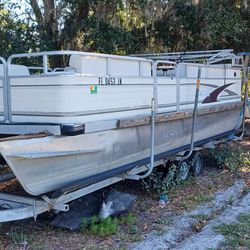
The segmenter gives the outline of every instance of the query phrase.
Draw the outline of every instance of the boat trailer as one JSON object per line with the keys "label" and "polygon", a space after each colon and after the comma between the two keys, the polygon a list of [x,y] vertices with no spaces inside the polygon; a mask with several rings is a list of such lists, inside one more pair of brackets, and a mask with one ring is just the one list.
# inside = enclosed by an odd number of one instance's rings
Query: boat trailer
{"label": "boat trailer", "polygon": [[[126,180],[138,180],[147,177],[152,171],[154,167],[165,164],[169,159],[178,161],[185,160],[187,153],[191,152],[189,149],[178,153],[175,155],[165,159],[154,161],[152,167],[150,164],[134,168],[126,173],[111,177],[86,186],[86,183],[75,184],[67,186],[58,190],[51,194],[38,197],[27,196],[23,196],[5,193],[0,192],[0,222],[8,222],[30,218],[34,218],[36,221],[37,216],[45,212],[56,211],[66,212],[69,211],[70,207],[68,203],[79,198],[121,181]],[[213,148],[224,140],[226,139],[217,140],[211,141],[201,146],[193,147],[192,152],[195,153],[205,148]],[[3,183],[16,177],[13,173],[8,173],[1,176],[0,183]]]}
{"label": "boat trailer", "polygon": [[[146,165],[132,170],[125,174],[118,176],[109,178],[90,185],[70,192],[66,191],[58,197],[54,197],[56,192],[50,196],[44,195],[40,197],[28,197],[10,194],[4,193],[0,193],[0,222],[6,222],[24,219],[33,217],[36,221],[37,216],[42,213],[51,211],[53,210],[66,212],[69,211],[69,207],[68,203],[90,193],[94,192],[110,185],[126,179],[130,179],[142,172],[145,172],[147,169]],[[159,165],[164,163],[163,160],[155,162],[155,166]],[[10,178],[6,178],[5,181],[6,181]],[[67,190],[70,190],[70,186]]]}

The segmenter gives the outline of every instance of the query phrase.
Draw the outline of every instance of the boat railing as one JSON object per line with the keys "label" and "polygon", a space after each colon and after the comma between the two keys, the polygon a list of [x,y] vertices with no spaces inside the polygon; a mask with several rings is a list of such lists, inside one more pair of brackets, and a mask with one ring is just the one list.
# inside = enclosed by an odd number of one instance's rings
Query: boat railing
{"label": "boat railing", "polygon": [[[143,179],[150,175],[152,172],[155,165],[155,116],[157,115],[158,111],[158,84],[157,71],[157,67],[160,63],[162,64],[166,64],[166,63],[175,65],[177,64],[167,60],[157,60],[152,64],[153,80],[153,97],[151,101],[151,116],[150,143],[150,160],[148,166],[147,164],[148,169],[145,174],[141,175],[137,175],[135,178]],[[180,94],[179,92],[180,90],[180,81],[175,81],[178,86],[178,88],[176,85],[176,95],[179,98]],[[176,100],[176,104],[177,112],[180,105],[179,103],[180,99]]]}
{"label": "boat railing", "polygon": [[[11,87],[10,80],[12,78],[33,77],[37,77],[37,75],[27,75],[15,76],[10,74],[10,70],[12,63],[14,59],[38,57],[42,57],[42,67],[33,66],[29,66],[28,69],[33,70],[38,70],[42,71],[41,76],[50,76],[59,75],[60,73],[64,74],[65,73],[61,68],[57,68],[53,69],[48,66],[48,56],[69,56],[73,55],[88,56],[92,56],[96,58],[106,58],[106,76],[110,76],[110,68],[109,64],[111,59],[127,60],[138,61],[139,63],[139,73],[138,77],[142,77],[141,74],[142,69],[141,68],[141,62],[149,62],[151,66],[151,71],[153,75],[149,76],[153,78],[153,94],[152,99],[154,97],[155,109],[157,113],[158,104],[157,97],[158,89],[157,68],[159,64],[165,64],[172,65],[175,67],[177,66],[176,62],[171,61],[167,60],[160,60],[154,61],[150,59],[141,58],[133,57],[112,55],[93,53],[86,52],[68,51],[50,51],[48,52],[27,53],[19,54],[15,54],[10,56],[7,61],[6,78],[6,85],[7,91],[6,93],[11,91]],[[7,113],[7,117],[6,121],[12,121],[11,108],[11,95],[6,95],[7,99],[8,106]],[[177,81],[176,93],[177,99],[177,110],[180,105],[179,100],[180,92],[179,81]],[[95,76],[100,76],[98,75],[92,75]]]}
{"label": "boat railing", "polygon": [[238,57],[234,54],[232,49],[225,49],[223,50],[217,50],[199,51],[185,52],[187,51],[181,52],[157,53],[153,54],[135,54],[130,56],[134,56],[156,60],[169,60],[179,62],[195,62],[193,63],[201,62],[208,65],[217,63],[223,61],[228,60],[232,60],[232,65],[234,61]]}
{"label": "boat railing", "polygon": [[83,52],[73,51],[63,50],[65,51],[58,51],[38,52],[30,53],[14,54],[9,57],[7,61],[7,67],[9,71],[10,69],[10,64],[11,66],[13,60],[17,58],[25,58],[38,57],[42,57],[43,61],[43,63],[42,61],[43,66],[38,68],[43,70],[43,75],[48,75],[48,72],[52,70],[49,68],[48,63],[48,57],[51,56],[70,56],[74,55],[83,56],[87,56],[97,58],[105,58],[106,60],[106,75],[109,75],[110,67],[110,59],[128,60],[133,61],[138,61],[139,63],[139,77],[141,74],[141,62],[151,62],[151,60],[149,59],[124,56],[115,55],[103,54],[87,52]]}
{"label": "boat railing", "polygon": [[249,101],[249,66],[248,68],[250,61],[250,52],[242,52],[238,54],[242,59],[243,68],[242,71],[242,81],[244,88],[244,94],[243,103],[244,101],[243,109],[242,114],[243,112],[242,123],[242,132],[241,137],[243,137],[245,133],[245,125],[246,111]]}
{"label": "boat railing", "polygon": [[[139,72],[138,76],[133,76],[137,78],[142,77],[152,78],[153,90],[152,98],[154,99],[154,107],[156,114],[158,111],[158,89],[159,85],[158,83],[160,78],[157,74],[159,64],[170,66],[174,67],[176,71],[175,75],[176,81],[176,111],[180,111],[180,68],[182,64],[189,65],[195,65],[190,62],[186,62],[180,63],[173,61],[167,59],[167,57],[162,60],[153,60],[149,58],[132,57],[93,53],[88,52],[66,51],[51,51],[47,52],[42,52],[30,53],[16,54],[12,55],[8,58],[7,63],[3,58],[5,71],[4,78],[4,91],[3,95],[4,99],[4,123],[12,123],[11,96],[11,79],[16,78],[37,77],[37,74],[33,75],[16,75],[11,74],[11,66],[14,60],[18,58],[27,58],[42,57],[42,67],[33,66],[29,66],[28,69],[38,70],[41,72],[40,76],[56,76],[61,74],[68,76],[62,68],[57,68],[53,69],[49,67],[48,58],[50,56],[68,56],[75,55],[91,57],[96,58],[106,58],[106,76],[110,78],[110,59],[129,60],[135,61],[139,62],[138,67],[139,67],[138,72]],[[152,72],[150,76],[142,76],[142,62],[150,62]],[[214,56],[220,53],[231,53],[231,50],[223,50],[221,51],[212,51],[204,52],[211,57],[211,53]],[[211,67],[208,65],[200,63],[196,63],[197,69],[200,67]],[[189,52],[190,56],[196,55],[201,52]],[[172,53],[177,54],[180,58],[181,53]],[[95,74],[90,76],[101,76],[97,74]],[[73,74],[68,74],[71,76]]]}
{"label": "boat railing", "polygon": [[[176,72],[174,77],[176,78],[176,111],[180,111],[180,69],[181,65],[174,61],[169,60],[166,58],[163,60],[153,60],[149,58],[132,57],[103,54],[93,53],[88,52],[68,51],[50,51],[46,52],[39,52],[31,53],[13,54],[8,58],[7,62],[8,63],[4,62],[5,73],[4,86],[5,86],[4,90],[5,114],[5,122],[7,123],[12,122],[11,99],[11,78],[30,78],[40,76],[46,77],[47,76],[59,76],[60,74],[68,76],[78,75],[80,74],[72,74],[65,71],[65,68],[58,68],[52,69],[49,65],[49,56],[70,56],[74,55],[91,57],[96,58],[106,58],[106,70],[104,70],[106,73],[105,77],[111,77],[110,70],[110,59],[115,59],[124,60],[135,61],[139,62],[138,67],[139,67],[138,72],[139,72],[138,76],[132,76],[137,78],[144,77],[148,77],[152,78],[153,87],[153,91],[152,98],[154,99],[155,111],[157,114],[158,110],[158,81],[160,77],[157,74],[159,64],[170,66],[175,68]],[[34,70],[38,71],[38,74],[28,74],[16,75],[16,76],[11,73],[11,64],[12,66],[15,59],[26,58],[33,58],[35,57],[42,57],[42,66],[28,66],[27,68],[30,70]],[[151,72],[152,72],[150,76],[142,76],[142,62],[149,62],[151,66]],[[206,67],[208,65],[202,64],[196,64],[196,66]],[[183,64],[189,65],[193,65],[192,63],[186,62]],[[96,76],[101,77],[97,73],[90,76]],[[191,51],[190,54],[194,54]],[[119,77],[123,77],[121,74]],[[225,51],[230,52],[231,50]]]}
{"label": "boat railing", "polygon": [[197,55],[201,56],[205,56],[210,57],[212,55],[222,52],[222,51],[231,52],[234,50],[232,49],[223,49],[219,50],[211,50],[203,51],[205,50],[199,51],[189,51],[171,52],[153,53],[137,54],[133,54],[130,56],[146,56],[150,57],[153,56],[157,57],[158,55],[169,56],[176,56],[178,58],[180,56],[185,55],[189,56],[188,55],[195,57]]}
{"label": "boat railing", "polygon": [[[153,82],[153,96],[154,102],[153,100],[155,113],[159,112],[158,111],[158,82],[157,69],[159,64],[168,64],[172,65],[177,68],[178,68],[178,65],[174,62],[167,60],[156,60],[158,61],[154,61],[151,66],[152,66]],[[176,79],[176,104],[177,108],[179,105],[179,101],[180,92],[179,94],[180,88],[180,81],[177,81]],[[176,78],[177,80],[178,73],[176,74]]]}
{"label": "boat railing", "polygon": [[[62,68],[58,68],[52,69],[49,65],[49,56],[70,56],[75,55],[80,56],[84,56],[96,58],[106,58],[106,77],[110,77],[110,59],[126,60],[139,62],[138,67],[139,67],[138,71],[139,73],[137,77],[146,77],[142,75],[142,62],[149,62],[151,66],[151,71],[152,71],[154,63],[151,59],[140,58],[114,55],[104,54],[86,52],[70,51],[66,50],[64,51],[54,51],[42,52],[28,53],[14,54],[10,56],[5,64],[4,68],[6,68],[6,73],[5,75],[6,79],[4,80],[6,88],[4,95],[5,97],[6,107],[5,112],[6,114],[5,123],[12,122],[11,101],[11,94],[10,96],[11,88],[11,78],[30,78],[40,76],[48,76],[67,75],[73,75],[71,74],[66,74],[67,72]],[[10,74],[11,70],[11,65],[15,59],[26,58],[33,58],[36,57],[42,57],[42,67],[32,66],[26,67],[31,70],[38,70],[42,71],[42,74],[22,75],[16,75]],[[91,74],[91,76],[101,76],[97,74],[95,74]],[[123,77],[120,74],[119,77]],[[153,77],[152,76],[147,77]],[[174,62],[169,62],[172,63]]]}
{"label": "boat railing", "polygon": [[2,63],[3,67],[3,76],[0,76],[0,78],[2,81],[2,87],[3,103],[3,110],[4,122],[8,122],[8,116],[9,118],[8,109],[9,111],[7,97],[9,95],[8,91],[7,80],[8,75],[7,72],[7,64],[6,60],[2,57],[0,57],[0,62]]}

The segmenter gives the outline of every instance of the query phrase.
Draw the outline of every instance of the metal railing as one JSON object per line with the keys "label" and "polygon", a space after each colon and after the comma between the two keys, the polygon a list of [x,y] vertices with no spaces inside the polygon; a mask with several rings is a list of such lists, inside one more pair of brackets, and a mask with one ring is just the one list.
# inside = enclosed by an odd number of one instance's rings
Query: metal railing
{"label": "metal railing", "polygon": [[8,109],[9,111],[8,100],[8,95],[9,97],[8,88],[7,79],[8,75],[7,68],[7,64],[6,60],[2,57],[0,57],[0,62],[2,63],[3,67],[3,75],[2,79],[3,99],[3,108],[4,118],[4,122],[7,123],[9,122],[9,116]]}
{"label": "metal railing", "polygon": [[43,61],[43,65],[42,67],[44,76],[45,75],[47,75],[49,70],[51,70],[48,66],[48,57],[51,56],[69,56],[73,55],[86,56],[98,58],[105,58],[106,60],[106,74],[109,75],[110,71],[110,60],[108,59],[116,59],[123,60],[138,61],[139,63],[139,77],[141,74],[141,62],[151,62],[151,60],[149,59],[124,56],[113,55],[103,54],[94,53],[86,52],[68,51],[64,50],[66,51],[57,51],[41,52],[29,53],[15,54],[10,56],[7,61],[7,66],[9,70],[12,62],[15,58],[25,58],[38,57],[42,57]]}
{"label": "metal railing", "polygon": [[[148,166],[145,166],[149,168],[148,169],[143,175],[133,175],[135,176],[130,175],[130,179],[137,179],[135,180],[143,179],[149,176],[152,172],[154,168],[155,164],[155,116],[157,115],[158,111],[158,84],[157,71],[157,67],[160,63],[163,64],[171,64],[175,66],[176,66],[176,63],[171,61],[165,60],[158,60],[154,62],[153,62],[152,66],[153,78],[153,96],[151,100],[151,112],[150,133],[150,160]],[[179,97],[179,92],[177,95],[177,92],[181,89],[176,87],[176,96],[178,95]],[[176,81],[176,85],[180,85],[180,81]]]}
{"label": "metal railing", "polygon": [[226,49],[222,50],[215,50],[201,51],[181,52],[158,53],[152,54],[136,54],[130,56],[137,56],[154,60],[170,60],[180,62],[194,62],[196,63],[200,61],[209,65],[215,63],[226,60],[234,60],[237,56],[234,54],[232,49]]}
{"label": "metal railing", "polygon": [[[48,57],[51,56],[73,56],[71,55],[85,56],[97,58],[102,58],[106,59],[106,77],[110,77],[110,59],[128,60],[132,61],[136,61],[140,64],[138,70],[139,74],[138,77],[142,77],[142,62],[149,62],[152,68],[154,63],[152,60],[143,58],[137,58],[133,57],[123,56],[104,54],[92,53],[88,52],[66,51],[51,51],[47,52],[25,53],[19,54],[15,54],[11,55],[5,63],[6,67],[6,77],[5,81],[6,85],[6,90],[4,95],[6,96],[6,111],[5,109],[6,117],[5,122],[12,122],[11,101],[11,97],[10,93],[11,89],[10,86],[11,86],[10,82],[11,78],[18,78],[21,76],[13,76],[10,74],[11,70],[11,66],[14,59],[21,58],[25,58],[42,57],[42,67],[33,67],[31,66],[27,69],[42,70],[43,74],[39,76],[51,76],[51,73],[57,72],[59,74],[64,74],[64,71],[55,71],[48,66]],[[33,77],[33,75],[27,75],[27,77]],[[101,76],[99,75],[93,75],[96,76]],[[26,77],[25,75],[21,77]]]}
{"label": "metal railing", "polygon": [[243,104],[243,108],[242,113],[243,111],[242,120],[242,133],[240,137],[241,138],[244,136],[246,128],[245,129],[246,111],[248,105],[249,95],[248,97],[249,87],[249,82],[248,76],[249,78],[249,70],[248,66],[250,62],[250,52],[243,52],[238,55],[241,56],[243,65],[243,76],[242,74],[243,85],[245,89],[244,91]]}
{"label": "metal railing", "polygon": [[[30,69],[39,70],[43,72],[40,76],[55,76],[53,69],[48,67],[48,56],[67,56],[76,55],[92,57],[97,58],[106,58],[106,77],[111,77],[110,72],[110,59],[129,60],[135,61],[139,62],[138,69],[139,75],[134,77],[142,77],[142,62],[150,62],[152,75],[147,77],[153,78],[153,95],[155,106],[155,112],[158,113],[158,83],[157,68],[160,63],[174,65],[176,72],[176,111],[180,111],[180,64],[176,62],[165,59],[174,56],[178,57],[183,54],[181,52],[175,53],[171,53],[155,54],[158,55],[166,55],[166,58],[163,60],[152,60],[146,57],[146,58],[133,57],[102,54],[85,52],[69,51],[50,51],[48,52],[27,53],[19,54],[15,54],[10,56],[7,61],[7,67],[4,59],[5,77],[4,81],[5,83],[4,93],[5,121],[8,122],[12,122],[11,101],[11,93],[10,82],[12,78],[30,77],[34,77],[34,75],[30,75],[14,76],[10,73],[12,63],[14,59],[19,58],[25,58],[42,57],[42,67],[27,67]],[[232,50],[216,50],[212,51],[207,51],[203,52],[199,51],[193,52],[186,52],[185,56],[195,57],[196,56],[206,55],[208,57],[212,60],[216,58],[221,54],[231,54]],[[208,67],[208,65],[204,64],[196,64],[197,66]],[[59,74],[64,74],[64,71],[55,71]],[[191,63],[187,63],[186,61],[185,65],[194,65]],[[95,76],[101,76],[99,75],[92,75]]]}
{"label": "metal railing", "polygon": [[[135,57],[122,56],[103,54],[85,52],[69,51],[51,51],[47,52],[27,53],[19,54],[15,54],[10,56],[7,61],[6,76],[6,91],[4,95],[6,96],[6,117],[5,122],[12,122],[11,101],[11,96],[10,94],[11,90],[10,85],[11,78],[16,78],[25,77],[27,76],[14,76],[10,74],[11,70],[11,66],[14,59],[19,58],[23,58],[42,57],[42,67],[29,66],[28,69],[40,70],[43,72],[42,76],[49,76],[55,71],[48,66],[48,56],[62,56],[64,55],[69,56],[74,55],[87,56],[91,56],[97,58],[106,58],[106,76],[110,78],[110,59],[114,59],[135,61],[139,62],[139,70],[138,68],[139,73],[138,77],[142,77],[142,66],[141,62],[149,62],[151,66],[151,71],[153,75],[149,76],[153,78],[153,97],[155,105],[154,109],[157,114],[158,108],[158,87],[157,72],[157,68],[159,64],[168,64],[173,65],[177,68],[177,64],[175,62],[167,60],[160,60],[154,61],[150,59]],[[180,82],[181,81],[177,80],[176,91],[176,96],[177,110],[179,110],[180,104]],[[58,73],[64,74],[64,71],[59,71]],[[33,75],[29,76],[26,77],[33,77]],[[93,76],[99,76],[98,74]]]}
{"label": "metal railing", "polygon": [[[12,122],[11,101],[11,84],[10,82],[12,78],[30,77],[34,77],[34,75],[30,75],[14,76],[10,74],[11,70],[11,66],[14,59],[19,58],[25,58],[42,57],[42,67],[35,67],[29,66],[28,69],[39,70],[43,72],[40,76],[51,76],[51,71],[53,74],[54,70],[48,67],[48,56],[62,56],[66,55],[69,56],[74,55],[87,56],[91,56],[95,58],[106,58],[106,77],[110,77],[110,59],[129,60],[135,61],[139,62],[139,72],[138,77],[142,77],[142,66],[141,62],[149,62],[151,66],[151,76],[153,80],[153,89],[154,109],[156,114],[158,111],[158,81],[157,70],[159,64],[167,64],[174,67],[176,70],[176,111],[180,111],[180,71],[179,69],[180,65],[173,61],[167,60],[158,60],[154,61],[150,59],[144,58],[133,57],[112,55],[93,53],[86,52],[68,51],[51,51],[47,52],[27,53],[19,54],[15,54],[10,56],[7,61],[7,65],[4,61],[5,75],[5,88],[4,92],[5,104],[5,122]],[[58,74],[63,73],[64,75],[64,71],[58,71]],[[205,67],[204,63],[199,65],[201,65]],[[96,76],[101,76],[99,75],[93,75]],[[184,64],[189,64],[188,62]]]}

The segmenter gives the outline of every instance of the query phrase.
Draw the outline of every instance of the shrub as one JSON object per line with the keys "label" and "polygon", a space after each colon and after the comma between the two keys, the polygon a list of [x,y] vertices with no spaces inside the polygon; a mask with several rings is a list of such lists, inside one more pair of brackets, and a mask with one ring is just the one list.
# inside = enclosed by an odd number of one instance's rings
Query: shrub
{"label": "shrub", "polygon": [[115,218],[109,217],[105,219],[101,220],[99,220],[97,216],[93,216],[92,218],[83,218],[81,225],[81,231],[84,233],[101,236],[104,237],[116,234],[118,230],[119,225],[125,225],[128,229],[130,234],[135,234],[138,230],[138,228],[135,223],[136,223],[136,216],[132,213],[128,213],[128,214],[118,217],[120,218]]}
{"label": "shrub", "polygon": [[250,153],[247,151],[245,151],[238,146],[233,146],[229,144],[222,144],[215,148],[216,149],[209,150],[207,155],[209,159],[214,160],[216,165],[222,168],[226,168],[227,169],[231,172],[237,172],[241,167],[246,166],[250,166]]}
{"label": "shrub", "polygon": [[136,218],[135,215],[134,215],[131,213],[126,214],[128,215],[122,216],[119,218],[119,222],[123,224],[127,224],[127,225],[135,223]]}
{"label": "shrub", "polygon": [[89,233],[93,235],[98,235],[103,237],[108,236],[115,234],[116,234],[118,227],[118,219],[109,217],[103,220],[98,220],[97,216],[93,216],[90,220],[86,218],[83,219],[81,227],[81,231]]}
{"label": "shrub", "polygon": [[156,191],[159,195],[167,193],[171,188],[179,184],[180,180],[178,176],[177,166],[173,163],[171,163],[169,167],[169,164],[161,165],[163,166],[154,169],[153,171],[146,179],[142,180],[142,184],[145,189],[149,192],[153,191],[152,190]]}

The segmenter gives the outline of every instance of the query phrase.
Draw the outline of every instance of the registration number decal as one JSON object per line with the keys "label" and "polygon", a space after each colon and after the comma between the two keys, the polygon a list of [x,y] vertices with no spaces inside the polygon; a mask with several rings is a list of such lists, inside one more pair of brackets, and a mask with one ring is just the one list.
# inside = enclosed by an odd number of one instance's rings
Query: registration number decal
{"label": "registration number decal", "polygon": [[99,77],[98,80],[98,85],[122,85],[122,78],[118,77],[117,78],[113,77]]}

